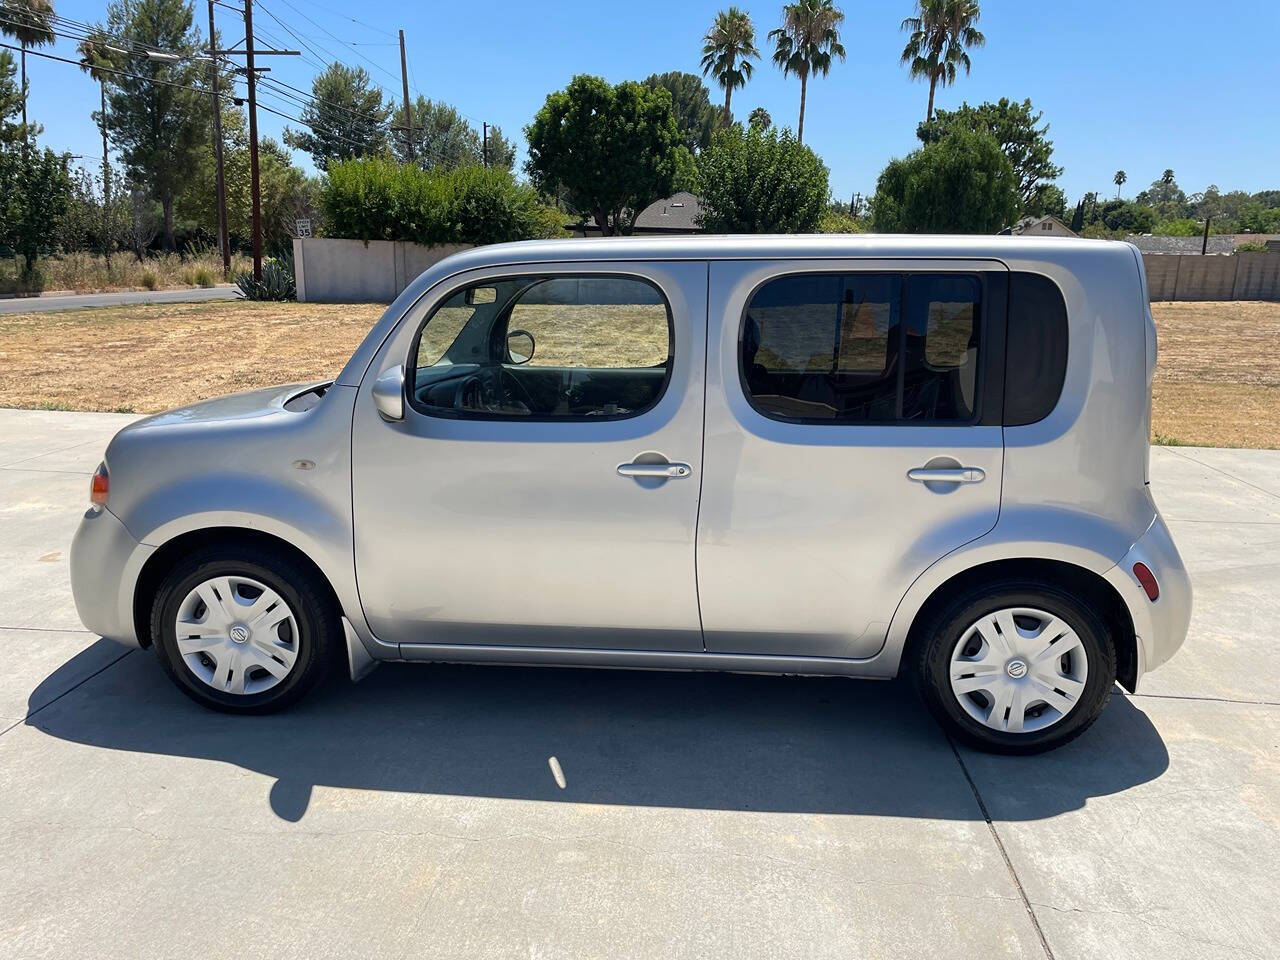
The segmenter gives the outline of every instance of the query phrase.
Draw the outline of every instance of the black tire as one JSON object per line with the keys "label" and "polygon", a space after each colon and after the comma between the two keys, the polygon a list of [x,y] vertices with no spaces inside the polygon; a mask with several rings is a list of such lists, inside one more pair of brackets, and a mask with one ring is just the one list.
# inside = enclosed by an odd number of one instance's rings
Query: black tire
{"label": "black tire", "polygon": [[[916,645],[912,669],[919,693],[936,720],[951,738],[983,751],[1005,754],[1034,754],[1057,748],[1076,738],[1095,722],[1109,701],[1116,675],[1115,651],[1102,618],[1083,599],[1062,586],[1033,579],[1008,579],[987,584],[952,598],[923,626]],[[988,614],[1005,608],[1032,607],[1061,618],[1074,630],[1081,641],[1089,665],[1084,688],[1074,708],[1055,723],[1036,731],[1013,733],[993,729],[975,719],[962,707],[951,687],[951,654],[969,627]]]}
{"label": "black tire", "polygon": [[[165,578],[154,596],[150,619],[152,643],[166,672],[183,692],[197,702],[212,709],[234,714],[263,714],[280,710],[298,701],[325,678],[335,654],[340,651],[343,635],[339,612],[325,584],[311,571],[282,552],[261,545],[215,546],[197,550],[181,560]],[[248,577],[273,589],[291,609],[298,628],[296,660],[287,676],[267,690],[251,694],[234,694],[217,690],[193,674],[178,651],[175,624],[180,604],[194,588],[209,578],[228,575]]]}

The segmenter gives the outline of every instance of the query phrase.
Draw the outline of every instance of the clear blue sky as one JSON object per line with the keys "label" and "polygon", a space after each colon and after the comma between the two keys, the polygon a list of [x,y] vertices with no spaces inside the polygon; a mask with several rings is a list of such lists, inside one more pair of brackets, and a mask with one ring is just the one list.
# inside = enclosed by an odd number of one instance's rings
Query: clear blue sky
{"label": "clear blue sky", "polygon": [[[1056,161],[1066,169],[1061,183],[1072,201],[1090,189],[1111,194],[1114,170],[1127,170],[1126,194],[1133,194],[1171,167],[1188,193],[1215,182],[1222,190],[1280,188],[1280,109],[1276,97],[1275,39],[1280,33],[1280,5],[1274,0],[1238,0],[1209,4],[1187,0],[1079,0],[1063,5],[1021,0],[984,0],[981,24],[989,43],[973,53],[973,72],[937,96],[943,108],[988,99],[1029,97],[1050,123]],[[580,72],[596,73],[614,82],[669,70],[698,71],[701,38],[722,3],[699,0],[560,0],[548,4],[514,0],[432,3],[265,0],[254,11],[259,40],[298,45],[267,12],[283,20],[324,55],[364,66],[389,93],[399,97],[399,65],[394,30],[405,29],[414,91],[450,102],[470,118],[498,124],[523,145],[521,130],[549,93]],[[843,38],[849,58],[810,84],[805,138],[830,167],[832,192],[844,200],[854,191],[870,192],[884,163],[915,148],[914,129],[926,109],[927,85],[909,81],[898,60],[905,38],[898,23],[912,11],[908,0],[844,0]],[[47,145],[94,157],[101,148],[89,113],[98,105],[97,86],[72,66],[31,58],[31,114],[45,126]],[[777,123],[795,127],[800,85],[762,62],[753,80],[733,97],[737,116],[764,105]],[[273,76],[308,90],[316,66],[296,58],[272,58]],[[54,0],[60,15],[94,22],[105,17],[106,0]],[[782,4],[738,1],[752,13],[762,51]],[[227,39],[243,29],[238,16],[220,5],[217,24]],[[277,137],[285,121],[263,114],[262,131]],[[74,58],[73,43],[61,39],[53,53]],[[207,3],[197,0],[197,23],[207,24]]]}

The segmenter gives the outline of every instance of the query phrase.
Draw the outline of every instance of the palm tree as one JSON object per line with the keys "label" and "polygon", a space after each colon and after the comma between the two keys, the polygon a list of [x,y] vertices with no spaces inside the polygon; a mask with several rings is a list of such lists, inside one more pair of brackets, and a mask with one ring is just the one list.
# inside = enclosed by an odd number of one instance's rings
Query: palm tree
{"label": "palm tree", "polygon": [[1127,181],[1127,173],[1123,170],[1118,170],[1113,177],[1113,181],[1117,188],[1117,198],[1119,198],[1122,185]]}
{"label": "palm tree", "polygon": [[103,252],[108,273],[111,265],[111,243],[109,221],[111,206],[111,186],[108,145],[106,97],[105,92],[107,79],[112,75],[113,54],[121,54],[120,50],[111,46],[103,31],[95,29],[76,46],[81,56],[80,67],[100,84],[101,108],[98,117],[102,141],[103,211]]}
{"label": "palm tree", "polygon": [[845,60],[845,47],[840,43],[838,29],[844,18],[844,13],[833,5],[833,0],[799,0],[784,6],[782,26],[769,32],[768,38],[776,44],[772,60],[785,74],[794,73],[800,77],[801,93],[797,140],[803,144],[804,121],[808,80],[811,75],[826,76],[829,72],[833,56]]}
{"label": "palm tree", "polygon": [[21,50],[22,118],[25,139],[28,121],[27,112],[27,85],[26,54],[28,47],[40,46],[53,43],[55,38],[51,25],[54,9],[50,0],[0,0],[0,33],[18,40]]}
{"label": "palm tree", "polygon": [[968,74],[972,66],[966,48],[985,46],[985,36],[973,25],[981,18],[978,0],[917,0],[917,16],[904,19],[900,29],[912,32],[901,56],[901,63],[909,65],[911,78],[927,78],[930,84],[926,123],[932,119],[936,89],[939,84],[945,86],[955,83],[958,65]]}
{"label": "palm tree", "polygon": [[752,128],[759,128],[763,131],[767,131],[772,125],[772,120],[768,111],[762,107],[756,107],[750,113],[748,119],[748,126]]}
{"label": "palm tree", "polygon": [[751,61],[761,56],[755,44],[754,26],[748,14],[733,5],[726,11],[718,12],[712,25],[705,36],[701,64],[704,76],[710,73],[725,92],[724,112],[726,125],[731,122],[731,98],[733,90],[744,86],[751,77],[754,67]]}

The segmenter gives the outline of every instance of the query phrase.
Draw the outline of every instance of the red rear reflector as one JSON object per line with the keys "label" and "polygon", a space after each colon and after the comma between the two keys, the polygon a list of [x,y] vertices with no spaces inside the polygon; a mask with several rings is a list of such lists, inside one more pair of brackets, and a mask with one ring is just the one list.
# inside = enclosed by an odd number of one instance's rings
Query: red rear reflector
{"label": "red rear reflector", "polygon": [[109,496],[109,475],[105,463],[101,463],[92,475],[91,482],[90,499],[91,503],[97,506],[106,506]]}
{"label": "red rear reflector", "polygon": [[1155,602],[1159,596],[1159,587],[1155,577],[1151,570],[1143,562],[1136,562],[1133,566],[1133,573],[1143,588],[1150,601]]}

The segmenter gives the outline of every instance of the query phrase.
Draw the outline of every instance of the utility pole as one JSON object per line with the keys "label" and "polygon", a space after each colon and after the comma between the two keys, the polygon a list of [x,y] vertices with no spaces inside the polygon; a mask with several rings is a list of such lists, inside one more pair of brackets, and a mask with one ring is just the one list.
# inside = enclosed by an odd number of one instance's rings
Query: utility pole
{"label": "utility pole", "polygon": [[1201,255],[1203,256],[1207,255],[1207,243],[1209,235],[1211,216],[1206,215],[1203,234]]}
{"label": "utility pole", "polygon": [[[224,279],[230,279],[230,250],[226,203],[224,171],[224,150],[220,111],[219,76],[219,66],[217,58],[211,56],[214,141],[214,147],[216,167],[216,195],[219,241],[223,261]],[[214,0],[209,0],[208,5],[209,27],[209,40],[211,51],[215,46]]]}
{"label": "utility pole", "polygon": [[245,38],[245,48],[241,50],[236,49],[210,50],[210,55],[215,58],[219,56],[246,56],[246,67],[242,70],[246,75],[248,91],[251,179],[254,279],[261,281],[261,252],[262,248],[260,183],[259,178],[256,89],[256,76],[258,71],[266,72],[269,68],[255,68],[255,55],[281,55],[300,56],[300,50],[255,50],[252,25],[252,0],[244,0]]}
{"label": "utility pole", "polygon": [[414,147],[412,119],[410,105],[404,31],[399,29],[399,43],[402,77],[402,82],[407,155],[410,162],[414,160],[415,152]]}
{"label": "utility pole", "polygon": [[488,131],[488,126],[487,122],[483,122],[482,127],[483,131],[482,148],[482,160],[483,166],[487,168],[489,166],[487,146],[488,140],[487,129]]}
{"label": "utility pole", "polygon": [[251,191],[252,203],[252,235],[253,274],[256,282],[261,282],[262,276],[261,198],[260,193],[258,137],[257,128],[256,77],[252,20],[252,0],[244,0],[246,40],[245,45],[249,116]]}

